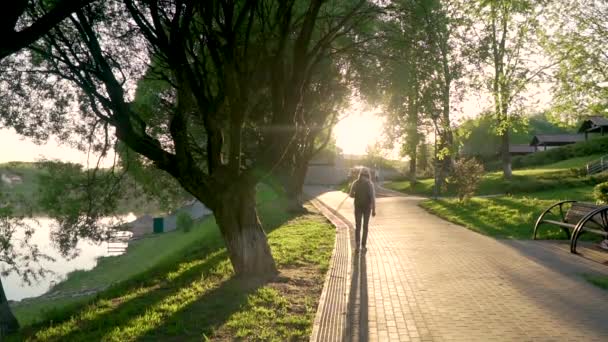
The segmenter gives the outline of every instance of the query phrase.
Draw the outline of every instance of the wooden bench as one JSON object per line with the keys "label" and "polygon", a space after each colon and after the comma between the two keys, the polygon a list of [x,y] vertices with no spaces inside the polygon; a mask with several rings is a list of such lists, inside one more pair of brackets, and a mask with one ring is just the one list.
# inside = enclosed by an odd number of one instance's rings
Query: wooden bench
{"label": "wooden bench", "polygon": [[[565,232],[570,242],[570,247],[571,253],[576,253],[576,243],[581,234],[588,232],[608,237],[608,206],[575,201],[562,201],[554,204],[544,211],[537,220],[534,228],[533,239],[536,239],[538,229],[541,224],[551,224],[561,227]],[[559,220],[545,218],[548,214]],[[560,212],[553,212],[558,209]]]}

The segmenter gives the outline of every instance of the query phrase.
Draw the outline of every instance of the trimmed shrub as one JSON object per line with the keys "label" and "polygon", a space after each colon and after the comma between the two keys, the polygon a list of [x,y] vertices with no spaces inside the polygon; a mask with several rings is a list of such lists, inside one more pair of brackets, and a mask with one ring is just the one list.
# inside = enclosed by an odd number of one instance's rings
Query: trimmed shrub
{"label": "trimmed shrub", "polygon": [[189,232],[192,228],[194,224],[194,221],[191,216],[188,213],[181,211],[177,214],[177,228],[185,232]]}
{"label": "trimmed shrub", "polygon": [[475,193],[484,174],[484,169],[482,164],[475,159],[471,158],[472,159],[460,159],[455,161],[452,169],[452,173],[449,179],[450,184],[455,190],[460,202],[467,202]]}
{"label": "trimmed shrub", "polygon": [[594,197],[598,203],[604,203],[602,204],[608,203],[608,182],[604,182],[599,184],[594,187],[593,194]]}

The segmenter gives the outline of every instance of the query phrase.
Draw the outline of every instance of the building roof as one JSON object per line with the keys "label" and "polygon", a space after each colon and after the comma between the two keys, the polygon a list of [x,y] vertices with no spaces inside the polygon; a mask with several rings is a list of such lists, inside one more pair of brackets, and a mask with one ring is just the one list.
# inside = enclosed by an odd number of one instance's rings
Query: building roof
{"label": "building roof", "polygon": [[540,145],[555,146],[570,144],[578,142],[584,141],[585,139],[584,135],[578,134],[536,134],[533,138],[530,144],[532,146]]}
{"label": "building roof", "polygon": [[580,133],[589,132],[595,132],[599,131],[604,127],[608,132],[608,119],[604,117],[600,116],[590,116],[585,119],[581,125],[578,132]]}
{"label": "building roof", "polygon": [[532,153],[536,151],[536,147],[524,144],[512,144],[510,145],[509,146],[509,152],[512,153]]}

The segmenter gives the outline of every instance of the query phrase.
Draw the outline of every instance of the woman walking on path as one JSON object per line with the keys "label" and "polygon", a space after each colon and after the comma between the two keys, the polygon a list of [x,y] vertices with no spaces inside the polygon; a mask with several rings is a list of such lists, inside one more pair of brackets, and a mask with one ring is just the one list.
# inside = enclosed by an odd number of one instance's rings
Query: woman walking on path
{"label": "woman walking on path", "polygon": [[[375,193],[374,186],[370,178],[370,171],[366,168],[361,168],[358,179],[352,184],[349,195],[354,198],[354,209],[356,228],[355,232],[356,250],[358,253],[360,246],[360,240],[361,242],[361,248],[364,252],[366,249],[366,244],[370,214],[375,217]],[[361,238],[361,228],[363,228],[362,239]]]}

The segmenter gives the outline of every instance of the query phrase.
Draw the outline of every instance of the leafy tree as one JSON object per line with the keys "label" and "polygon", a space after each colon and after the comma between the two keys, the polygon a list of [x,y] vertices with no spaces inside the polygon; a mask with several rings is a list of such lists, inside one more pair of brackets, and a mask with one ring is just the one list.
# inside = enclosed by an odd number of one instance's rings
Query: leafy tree
{"label": "leafy tree", "polygon": [[[44,276],[49,272],[38,263],[42,260],[52,260],[51,258],[40,251],[37,246],[31,242],[31,238],[36,228],[35,220],[25,218],[32,215],[26,210],[27,204],[20,199],[7,197],[0,192],[0,337],[16,332],[19,328],[18,322],[12,313],[3,287],[1,278],[6,276],[12,273],[16,273],[25,283],[30,284]],[[16,214],[13,207],[17,205],[20,206],[20,212],[28,214]]]}
{"label": "leafy tree", "polygon": [[[495,122],[495,116],[491,113],[486,112],[475,118],[469,119],[460,124],[457,130],[457,138],[462,154],[477,158],[485,162],[497,160],[500,156],[501,146],[501,139],[493,133],[493,129]],[[553,124],[551,116],[547,113],[537,113],[529,116],[525,115],[519,120],[511,124],[511,142],[515,144],[529,144],[535,134],[564,134],[572,131]]]}
{"label": "leafy tree", "polygon": [[420,173],[424,176],[428,176],[432,170],[433,166],[431,160],[430,149],[430,145],[425,143],[421,143],[418,147],[418,164]]}
{"label": "leafy tree", "polygon": [[439,168],[436,180],[438,184],[437,189],[443,188],[443,184],[452,166],[452,158],[456,151],[451,116],[455,104],[462,95],[462,85],[460,81],[463,72],[465,47],[468,43],[463,35],[470,23],[464,19],[465,5],[458,1],[418,1],[423,9],[428,28],[426,33],[428,38],[431,59],[426,62],[433,65],[434,71],[426,77],[432,81],[431,85],[433,89],[426,100],[429,108],[427,114],[432,122],[437,136],[437,145],[434,157],[438,159]]}
{"label": "leafy tree", "polygon": [[345,74],[338,69],[345,63],[344,57],[333,55],[331,57],[327,56],[317,62],[317,71],[312,75],[308,87],[302,91],[302,102],[298,119],[298,128],[294,133],[294,140],[275,173],[282,185],[289,202],[288,207],[293,211],[303,211],[303,187],[309,162],[317,154],[327,148],[332,141],[332,130],[338,120],[338,114],[344,106],[349,94],[349,83]]}
{"label": "leafy tree", "polygon": [[104,241],[110,239],[112,234],[122,222],[115,216],[120,200],[128,195],[121,181],[125,176],[124,172],[115,173],[111,170],[83,169],[83,165],[53,161],[45,161],[40,164],[45,171],[39,175],[38,207],[56,222],[51,231],[51,237],[63,256],[75,257],[77,252],[75,248],[79,239],[84,238],[93,241]]}
{"label": "leafy tree", "polygon": [[380,73],[387,76],[379,81],[388,112],[391,140],[401,142],[404,155],[410,158],[410,180],[415,183],[418,165],[418,147],[421,142],[423,131],[428,130],[425,126],[433,125],[439,145],[437,156],[441,161],[439,183],[446,177],[451,164],[451,156],[455,153],[451,119],[452,105],[457,94],[455,85],[461,74],[462,58],[459,53],[460,42],[456,33],[462,29],[462,4],[436,0],[395,0],[386,5],[385,30],[387,36],[384,40],[380,49],[385,55],[378,58],[384,65]]}
{"label": "leafy tree", "polygon": [[[116,137],[133,151],[145,157],[149,163],[171,175],[181,186],[213,211],[227,246],[235,273],[242,275],[264,275],[276,273],[276,268],[255,208],[255,185],[284,158],[297,130],[303,90],[307,88],[319,57],[325,54],[337,37],[349,29],[350,23],[368,3],[362,0],[346,6],[335,6],[339,2],[315,0],[305,3],[293,1],[144,1],[126,0],[95,3],[81,10],[54,30],[26,56],[37,68],[25,78],[7,78],[4,83],[42,100],[34,104],[13,95],[4,110],[14,118],[28,123],[45,115],[40,104],[53,109],[51,123],[35,129],[63,133],[73,123],[76,135],[93,136],[96,128],[109,135],[113,130]],[[158,117],[146,118],[133,101],[134,90],[142,77],[167,81],[170,87],[157,95],[164,104]],[[72,108],[75,100],[81,110],[68,116],[65,111]],[[12,67],[20,68],[23,59],[12,59]],[[106,139],[98,141],[102,151]]]}
{"label": "leafy tree", "polygon": [[394,1],[387,8],[387,17],[392,19],[385,22],[387,34],[383,48],[386,58],[381,59],[385,64],[382,71],[386,76],[384,80],[380,80],[385,99],[389,125],[393,129],[389,132],[390,138],[401,138],[403,154],[410,158],[409,167],[410,181],[415,184],[417,169],[417,147],[421,139],[420,126],[424,118],[423,114],[431,102],[429,92],[432,88],[426,77],[432,73],[433,63],[427,63],[432,53],[426,33],[428,26],[425,9],[418,1]]}
{"label": "leafy tree", "polygon": [[545,37],[544,46],[549,54],[558,65],[553,74],[555,79],[552,114],[560,121],[576,125],[582,116],[593,115],[605,115],[608,104],[605,100],[608,96],[608,57],[604,51],[608,43],[608,24],[605,20],[608,16],[608,3],[601,1],[581,0],[579,1],[561,1],[552,3],[550,14],[547,22],[553,32]]}
{"label": "leafy tree", "polygon": [[501,139],[501,153],[504,177],[510,179],[512,175],[510,154],[509,150],[511,126],[516,120],[516,105],[521,96],[523,91],[547,69],[549,65],[539,65],[538,36],[540,29],[539,21],[545,5],[545,1],[511,0],[479,0],[471,3],[468,13],[469,21],[476,23],[470,27],[477,29],[470,33],[469,37],[475,50],[471,55],[482,80],[491,94],[494,102],[494,114],[496,118],[496,130]]}
{"label": "leafy tree", "polygon": [[[0,61],[20,51],[36,41],[76,10],[93,1],[91,0],[69,0],[57,1],[35,0],[16,0],[5,3],[0,14]],[[16,265],[15,261],[22,256],[14,247],[12,240],[16,227],[25,228],[11,217],[13,212],[6,207],[0,209],[3,224],[2,229],[0,254],[1,253],[0,261],[8,265]],[[0,337],[18,329],[18,324],[11,312],[0,278]],[[10,267],[5,271],[13,270],[26,275],[31,271],[29,263],[18,268]],[[28,9],[32,7],[39,7],[44,9],[40,16],[28,16]],[[19,122],[12,121],[12,126],[20,131],[21,126]],[[27,228],[24,232],[26,237],[31,230]],[[0,76],[4,72],[0,67]],[[2,121],[7,120],[3,116]]]}

